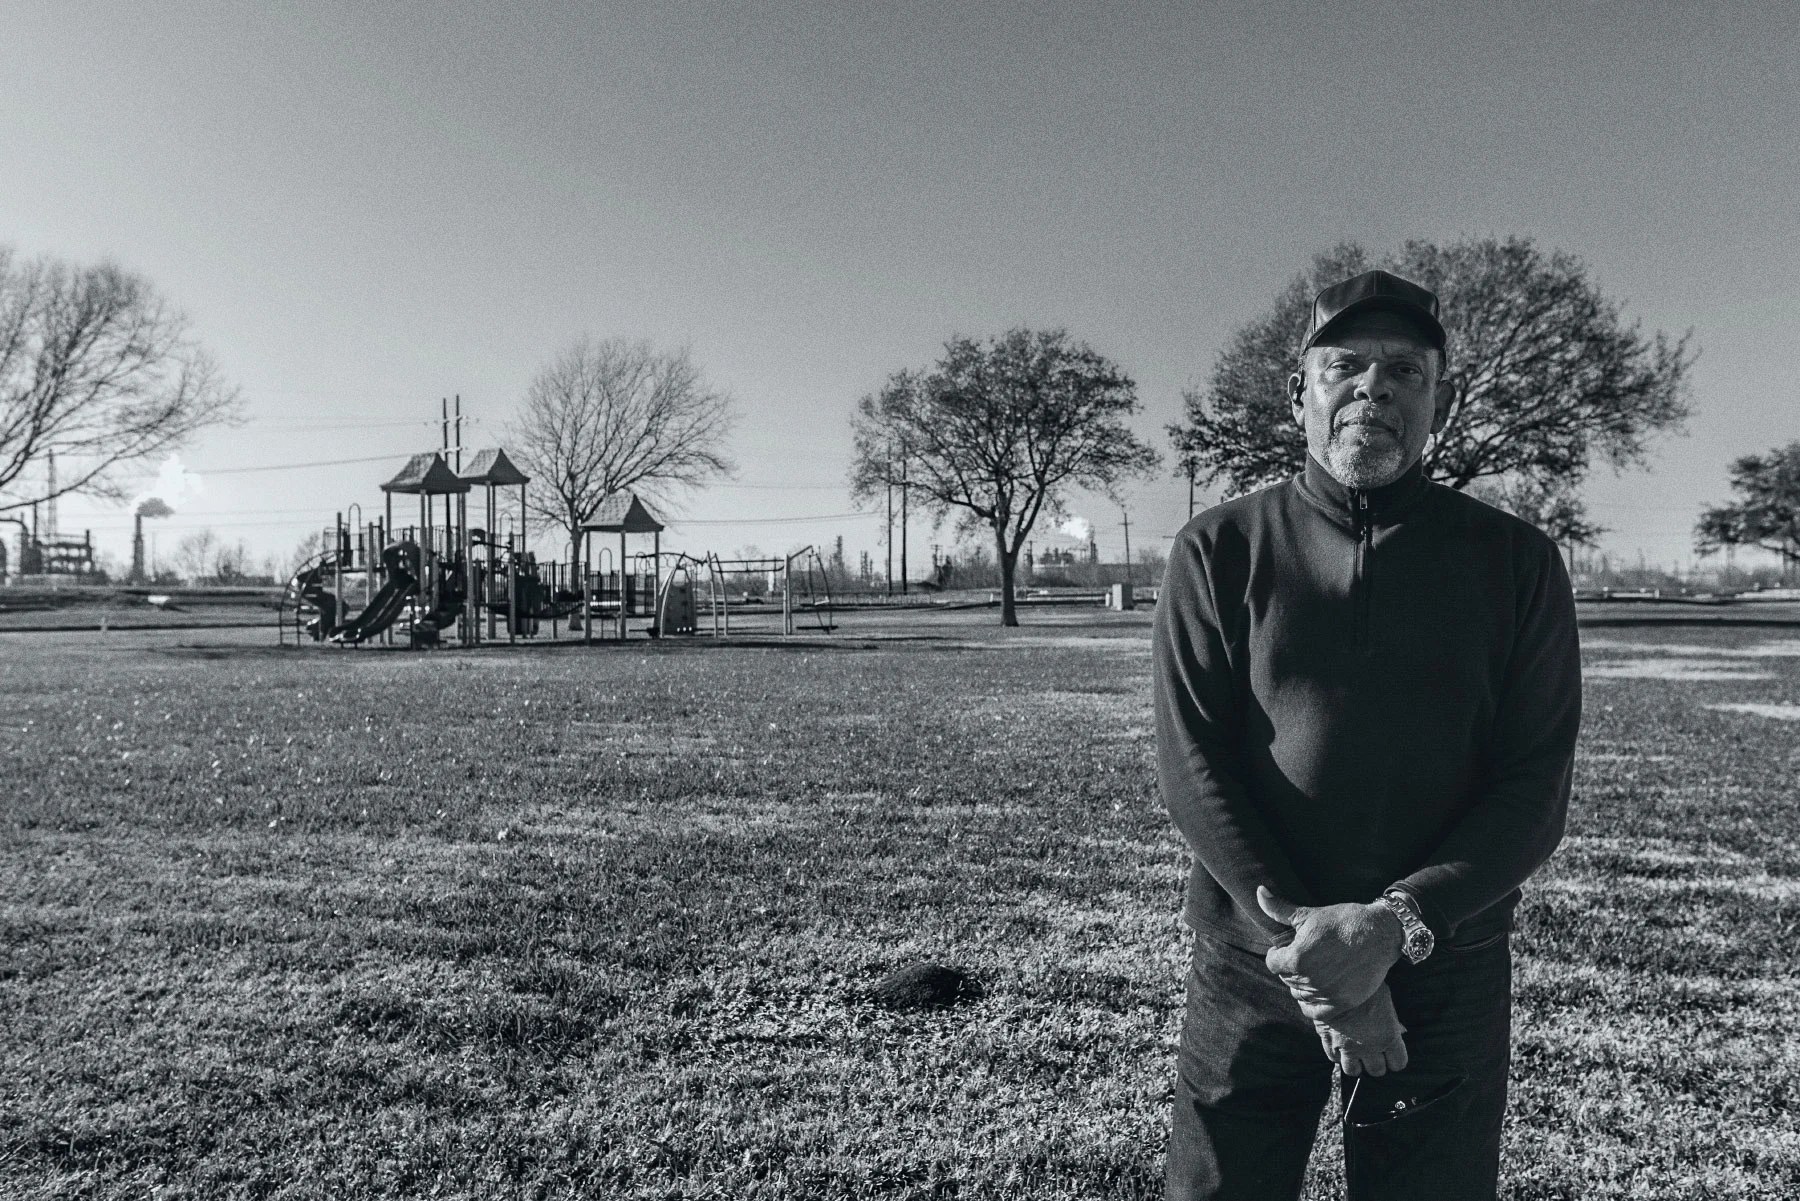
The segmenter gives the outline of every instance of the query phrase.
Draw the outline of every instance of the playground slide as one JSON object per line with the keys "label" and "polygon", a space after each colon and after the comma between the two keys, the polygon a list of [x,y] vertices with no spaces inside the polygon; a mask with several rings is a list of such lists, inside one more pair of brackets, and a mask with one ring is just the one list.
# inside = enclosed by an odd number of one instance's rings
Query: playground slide
{"label": "playground slide", "polygon": [[353,643],[367,640],[386,630],[397,619],[417,590],[418,580],[416,575],[417,547],[410,543],[394,543],[383,550],[382,559],[387,571],[387,580],[362,612],[336,629],[333,634],[334,641]]}

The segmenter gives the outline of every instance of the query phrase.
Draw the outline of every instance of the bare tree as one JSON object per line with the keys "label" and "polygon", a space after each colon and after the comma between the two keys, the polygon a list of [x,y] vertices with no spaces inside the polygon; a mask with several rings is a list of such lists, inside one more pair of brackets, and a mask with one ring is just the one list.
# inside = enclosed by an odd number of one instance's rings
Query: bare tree
{"label": "bare tree", "polygon": [[274,559],[275,566],[271,573],[282,579],[290,578],[320,556],[329,548],[330,540],[325,531],[315,529],[307,534],[285,557]]}
{"label": "bare tree", "polygon": [[1441,298],[1456,400],[1450,423],[1428,448],[1423,461],[1431,477],[1512,510],[1564,542],[1589,543],[1601,532],[1586,516],[1578,489],[1595,462],[1618,469],[1645,464],[1653,438],[1680,429],[1688,411],[1688,377],[1696,354],[1686,338],[1642,334],[1598,288],[1579,258],[1538,249],[1530,240],[1480,238],[1442,245],[1415,240],[1376,264],[1362,247],[1347,243],[1317,256],[1308,272],[1294,279],[1269,308],[1242,327],[1218,355],[1208,384],[1185,391],[1185,423],[1168,426],[1181,471],[1240,493],[1287,478],[1305,463],[1305,438],[1290,416],[1283,384],[1295,368],[1297,344],[1318,288],[1372,266],[1381,265],[1433,288]]}
{"label": "bare tree", "polygon": [[217,557],[223,545],[215,531],[209,527],[202,527],[184,536],[174,549],[170,559],[190,583],[209,577],[214,573]]}
{"label": "bare tree", "polygon": [[224,584],[240,583],[257,575],[255,558],[246,541],[226,542],[209,526],[188,533],[177,545],[171,557],[189,583],[204,580]]}
{"label": "bare tree", "polygon": [[217,582],[228,584],[242,582],[254,575],[254,558],[246,542],[241,539],[235,543],[221,543],[213,555],[211,575]]}
{"label": "bare tree", "polygon": [[1800,557],[1800,440],[1764,453],[1741,456],[1730,465],[1729,476],[1735,502],[1704,509],[1695,527],[1696,549],[1703,555],[1750,545],[1778,554],[1781,560],[1783,580]]}
{"label": "bare tree", "polygon": [[676,488],[696,487],[736,469],[722,448],[734,420],[730,394],[707,385],[687,349],[659,351],[646,341],[583,339],[563,352],[533,379],[510,435],[521,467],[534,478],[529,500],[532,518],[543,526],[563,529],[577,558],[581,527],[608,496],[629,490],[665,502]]}
{"label": "bare tree", "polygon": [[[119,500],[126,492],[119,479],[131,468],[170,451],[204,426],[234,419],[240,403],[237,391],[222,381],[211,358],[190,339],[186,317],[168,307],[146,280],[109,263],[84,268],[45,258],[22,262],[11,249],[0,248],[0,513],[76,492]],[[53,488],[47,478],[24,480],[29,468],[54,454],[59,471]]]}
{"label": "bare tree", "polygon": [[851,475],[852,493],[863,501],[877,496],[903,475],[914,494],[936,517],[956,516],[959,533],[983,532],[992,539],[1002,583],[1001,624],[1018,625],[1012,584],[1017,557],[1040,514],[1060,515],[1066,490],[1077,486],[1111,493],[1125,478],[1150,470],[1160,457],[1123,423],[1140,408],[1134,383],[1118,365],[1060,331],[1013,330],[984,344],[965,337],[953,338],[932,370],[896,372],[879,393],[861,399],[854,425],[856,456]]}

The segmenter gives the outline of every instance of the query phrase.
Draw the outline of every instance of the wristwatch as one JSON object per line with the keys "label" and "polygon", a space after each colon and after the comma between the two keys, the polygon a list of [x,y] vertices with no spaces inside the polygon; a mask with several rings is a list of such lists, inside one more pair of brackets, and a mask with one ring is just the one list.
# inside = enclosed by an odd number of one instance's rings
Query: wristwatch
{"label": "wristwatch", "polygon": [[1408,894],[1398,889],[1389,889],[1381,894],[1380,899],[1394,914],[1401,924],[1403,935],[1402,952],[1408,961],[1415,965],[1425,960],[1434,951],[1435,937],[1420,916],[1413,900]]}

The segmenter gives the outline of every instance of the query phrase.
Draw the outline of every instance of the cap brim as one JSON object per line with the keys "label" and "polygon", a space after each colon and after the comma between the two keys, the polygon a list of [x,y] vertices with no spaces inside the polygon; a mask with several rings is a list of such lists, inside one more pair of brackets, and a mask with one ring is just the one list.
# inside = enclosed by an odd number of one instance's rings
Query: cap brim
{"label": "cap brim", "polygon": [[1363,298],[1351,303],[1312,333],[1303,346],[1302,351],[1310,349],[1328,335],[1358,317],[1374,312],[1387,312],[1401,318],[1419,330],[1427,344],[1443,352],[1447,343],[1446,332],[1438,319],[1422,307],[1397,297],[1377,295]]}

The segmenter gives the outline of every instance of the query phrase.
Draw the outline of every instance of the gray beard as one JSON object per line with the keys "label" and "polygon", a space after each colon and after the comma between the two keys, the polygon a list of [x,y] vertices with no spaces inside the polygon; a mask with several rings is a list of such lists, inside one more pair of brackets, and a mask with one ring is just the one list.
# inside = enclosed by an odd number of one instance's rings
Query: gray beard
{"label": "gray beard", "polygon": [[1331,475],[1346,488],[1364,490],[1385,486],[1399,478],[1407,468],[1402,448],[1392,443],[1377,447],[1352,439],[1334,438],[1327,443],[1323,464]]}

